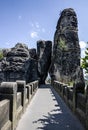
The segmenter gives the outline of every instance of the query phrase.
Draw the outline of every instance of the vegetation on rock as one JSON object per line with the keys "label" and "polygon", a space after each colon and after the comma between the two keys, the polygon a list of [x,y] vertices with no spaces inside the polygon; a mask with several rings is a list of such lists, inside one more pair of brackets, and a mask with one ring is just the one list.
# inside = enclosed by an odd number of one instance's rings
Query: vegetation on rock
{"label": "vegetation on rock", "polygon": [[[85,52],[85,56],[86,57],[82,58],[82,68],[85,69],[85,73],[88,73],[88,47],[87,47]],[[88,42],[87,43],[88,45]]]}
{"label": "vegetation on rock", "polygon": [[67,46],[66,45],[65,40],[63,40],[60,36],[59,46],[60,44],[60,49],[63,50],[67,50]]}
{"label": "vegetation on rock", "polygon": [[3,52],[1,48],[0,51],[0,61],[3,57]]}

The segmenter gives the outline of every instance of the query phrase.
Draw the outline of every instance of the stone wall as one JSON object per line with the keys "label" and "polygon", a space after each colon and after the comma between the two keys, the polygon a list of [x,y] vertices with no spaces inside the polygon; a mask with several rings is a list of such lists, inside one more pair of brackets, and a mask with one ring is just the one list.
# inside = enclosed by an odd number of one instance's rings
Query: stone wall
{"label": "stone wall", "polygon": [[78,118],[84,126],[85,128],[85,130],[88,130],[88,86],[82,87],[81,85],[83,84],[74,84],[73,86],[69,86],[66,84],[56,81],[54,81],[52,86],[53,86],[58,93],[65,102],[69,107],[72,111]]}
{"label": "stone wall", "polygon": [[3,128],[3,130],[11,130],[11,122],[9,118],[9,114],[10,110],[9,112],[10,108],[9,107],[10,101],[6,99],[2,100],[0,102],[0,130]]}
{"label": "stone wall", "polygon": [[22,115],[25,111],[27,107],[35,93],[38,87],[38,81],[36,81],[32,82],[28,84],[27,85],[25,81],[18,80],[15,82],[2,82],[0,88],[0,118],[1,116],[0,121],[0,130],[15,130],[19,120],[20,119]]}

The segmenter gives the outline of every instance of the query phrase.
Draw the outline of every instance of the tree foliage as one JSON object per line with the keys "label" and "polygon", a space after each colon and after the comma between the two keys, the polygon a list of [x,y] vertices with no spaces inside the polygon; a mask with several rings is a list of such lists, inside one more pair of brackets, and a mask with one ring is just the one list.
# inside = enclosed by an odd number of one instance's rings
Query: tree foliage
{"label": "tree foliage", "polygon": [[0,50],[0,59],[4,58],[3,57],[3,52],[1,48]]}
{"label": "tree foliage", "polygon": [[[82,68],[84,68],[86,73],[88,73],[88,48],[86,48],[85,55],[84,59],[83,57],[82,60]],[[88,45],[88,42],[87,43]]]}
{"label": "tree foliage", "polygon": [[60,49],[63,50],[67,50],[67,45],[66,47],[65,39],[60,37],[59,44]]}

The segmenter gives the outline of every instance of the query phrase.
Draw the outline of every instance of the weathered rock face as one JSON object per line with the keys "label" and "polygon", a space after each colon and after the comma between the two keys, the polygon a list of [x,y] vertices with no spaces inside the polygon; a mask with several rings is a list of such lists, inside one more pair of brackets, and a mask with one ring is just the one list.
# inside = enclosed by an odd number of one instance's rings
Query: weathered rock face
{"label": "weathered rock face", "polygon": [[8,81],[15,81],[17,79],[25,79],[25,76],[27,72],[28,66],[29,68],[28,61],[29,57],[30,57],[28,48],[25,44],[17,43],[14,48],[10,48],[12,49],[6,54],[6,58],[4,58],[4,60],[2,62],[2,69],[4,73],[5,77],[5,80]]}
{"label": "weathered rock face", "polygon": [[36,50],[37,49],[33,48],[29,50],[30,57],[37,60],[37,55]]}
{"label": "weathered rock face", "polygon": [[34,48],[30,49],[29,50],[30,57],[29,60],[29,66],[27,74],[28,73],[26,76],[27,78],[27,82],[31,82],[37,79],[38,79],[38,63],[36,49]]}
{"label": "weathered rock face", "polygon": [[4,75],[1,69],[1,66],[2,62],[0,60],[0,82],[4,81]]}
{"label": "weathered rock face", "polygon": [[[55,34],[54,37],[54,42],[53,53],[53,57],[51,67],[50,74],[52,79],[53,79],[66,83],[71,82],[76,80],[74,79],[80,80],[80,78],[77,74],[77,70],[79,73],[80,63],[80,49],[78,35],[78,33],[77,18],[76,14],[73,9],[70,8],[63,10],[61,13],[60,19],[58,21]],[[83,75],[81,75],[81,80],[83,80]],[[81,68],[80,71],[82,71]]]}
{"label": "weathered rock face", "polygon": [[2,68],[6,71],[7,70],[11,71],[9,70],[14,71],[23,71],[24,73],[26,65],[24,68],[23,66],[25,63],[29,58],[30,57],[28,48],[27,47],[25,44],[17,43],[15,47],[11,49],[12,50],[8,52],[7,55],[6,60],[8,64],[8,66],[7,64],[5,68]]}
{"label": "weathered rock face", "polygon": [[30,58],[28,62],[29,65],[28,70],[26,75],[26,79],[28,80],[26,80],[28,83],[34,81],[38,79],[38,69],[37,71],[38,67],[38,61],[34,59],[32,59]]}
{"label": "weathered rock face", "polygon": [[33,76],[34,76],[34,77],[31,77],[30,74],[33,72],[31,71],[36,72],[32,70],[37,70],[37,65],[35,66],[34,67],[33,62],[35,65],[35,60],[33,59],[31,59],[31,57],[29,53],[29,49],[28,48],[25,44],[17,43],[15,47],[14,48],[10,48],[12,49],[6,54],[6,58],[3,59],[1,68],[4,74],[5,81],[12,81],[21,80],[25,80],[27,82],[32,81],[32,79],[36,80],[35,79],[35,75],[37,75],[37,74],[31,75]]}
{"label": "weathered rock face", "polygon": [[52,42],[50,41],[38,41],[37,44],[37,48],[38,62],[38,73],[40,80],[40,84],[44,84],[45,82],[45,80],[47,76],[49,68],[51,63],[51,59],[52,47]]}

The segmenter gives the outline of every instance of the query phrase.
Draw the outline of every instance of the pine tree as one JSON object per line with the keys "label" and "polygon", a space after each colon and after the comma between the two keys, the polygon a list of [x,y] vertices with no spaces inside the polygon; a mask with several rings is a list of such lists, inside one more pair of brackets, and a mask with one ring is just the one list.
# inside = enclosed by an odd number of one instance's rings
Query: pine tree
{"label": "pine tree", "polygon": [[[88,47],[87,47],[85,52],[85,56],[86,57],[82,58],[82,68],[85,69],[85,73],[88,73]],[[88,42],[87,43],[88,45]]]}

